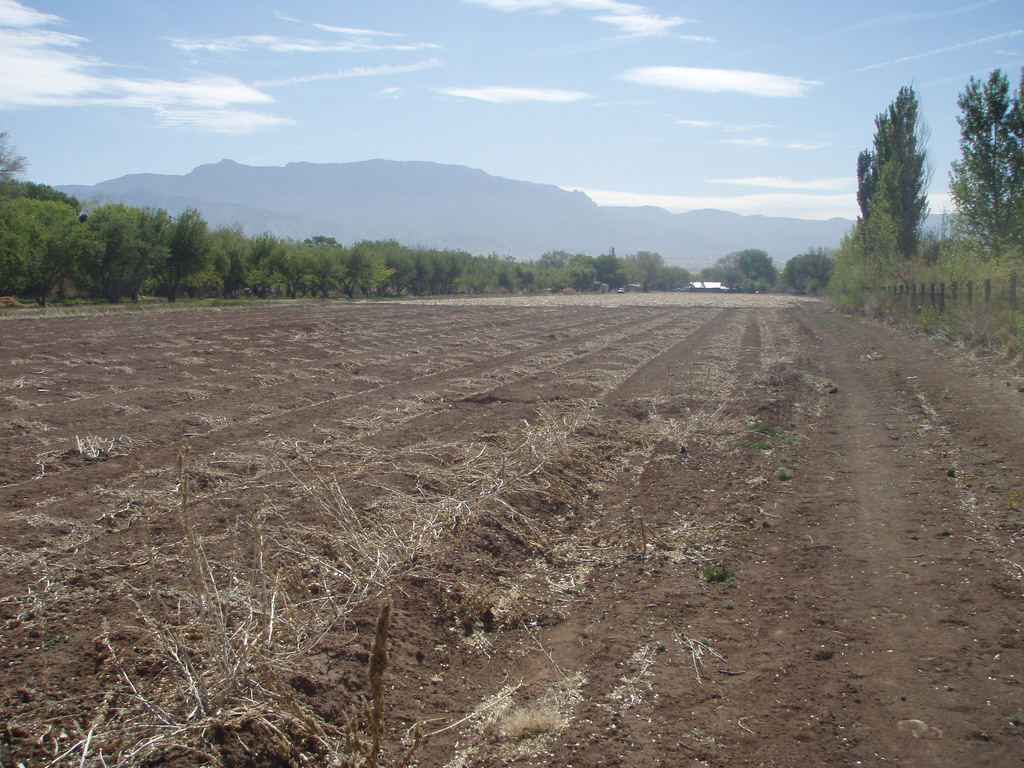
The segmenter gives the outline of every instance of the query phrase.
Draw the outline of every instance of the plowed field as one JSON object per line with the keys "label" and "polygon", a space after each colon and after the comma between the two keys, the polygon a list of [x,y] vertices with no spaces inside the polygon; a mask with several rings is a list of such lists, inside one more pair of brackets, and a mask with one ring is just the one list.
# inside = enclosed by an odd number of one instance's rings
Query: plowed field
{"label": "plowed field", "polygon": [[0,322],[0,766],[224,765],[625,766],[1018,766],[1024,759],[1024,374],[1009,361],[831,312],[820,302],[764,296],[630,295],[531,300],[376,303],[305,302],[246,307],[172,308],[59,317],[6,314]]}

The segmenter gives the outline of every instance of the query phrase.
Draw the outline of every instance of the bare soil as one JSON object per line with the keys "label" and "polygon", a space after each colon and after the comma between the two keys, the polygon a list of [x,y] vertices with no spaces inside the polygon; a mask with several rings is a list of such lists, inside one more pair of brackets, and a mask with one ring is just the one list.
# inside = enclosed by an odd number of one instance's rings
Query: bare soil
{"label": "bare soil", "polygon": [[[0,765],[372,765],[373,722],[381,722],[379,764],[439,766],[1019,766],[1024,759],[1024,374],[1014,361],[829,311],[821,302],[764,297],[624,296],[531,300],[375,303],[307,302],[248,307],[179,308],[55,317],[14,309],[0,324]],[[387,665],[375,688],[369,671],[378,613],[392,604]]]}

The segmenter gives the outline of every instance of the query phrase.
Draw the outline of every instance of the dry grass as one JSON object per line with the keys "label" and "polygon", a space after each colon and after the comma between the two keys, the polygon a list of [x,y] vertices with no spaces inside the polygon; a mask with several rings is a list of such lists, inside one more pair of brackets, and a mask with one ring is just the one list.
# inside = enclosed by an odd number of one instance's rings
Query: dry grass
{"label": "dry grass", "polygon": [[498,730],[501,737],[509,739],[520,739],[540,734],[556,731],[564,727],[565,719],[561,712],[553,704],[533,702],[516,708],[504,716],[498,724]]}
{"label": "dry grass", "polygon": [[[297,699],[286,680],[302,657],[357,609],[386,595],[397,580],[414,569],[430,573],[468,595],[473,586],[445,574],[454,550],[483,516],[494,516],[538,550],[553,548],[553,526],[535,519],[537,508],[568,511],[586,500],[590,457],[577,433],[593,418],[592,407],[544,408],[535,420],[476,445],[450,444],[433,451],[384,456],[370,450],[345,454],[323,447],[284,443],[263,463],[246,458],[269,488],[288,491],[306,513],[296,517],[281,516],[275,503],[245,513],[225,532],[207,531],[197,513],[197,503],[206,508],[222,493],[215,478],[223,472],[224,458],[197,461],[185,453],[181,459],[175,496],[126,501],[126,511],[152,518],[162,504],[179,518],[181,544],[150,551],[143,573],[121,588],[136,605],[140,623],[131,631],[107,629],[100,639],[108,692],[90,721],[79,723],[53,761],[86,765],[135,765],[171,754],[192,754],[198,762],[215,762],[225,740],[256,744],[286,760],[375,765],[382,763],[385,706],[381,681],[387,664],[386,639],[390,610],[382,615],[369,672],[369,696],[362,715],[343,727],[331,724]],[[372,508],[355,508],[341,486],[355,477],[375,491]],[[386,467],[405,463],[417,485],[404,489],[382,483]],[[118,448],[117,440],[81,439],[81,454],[100,457]],[[473,622],[495,601],[481,596],[469,614]],[[408,751],[408,746],[390,751],[389,765]],[[192,486],[199,476],[207,490],[197,495]],[[366,723],[367,736],[359,736],[354,723]],[[506,620],[511,621],[516,607],[510,603]]]}

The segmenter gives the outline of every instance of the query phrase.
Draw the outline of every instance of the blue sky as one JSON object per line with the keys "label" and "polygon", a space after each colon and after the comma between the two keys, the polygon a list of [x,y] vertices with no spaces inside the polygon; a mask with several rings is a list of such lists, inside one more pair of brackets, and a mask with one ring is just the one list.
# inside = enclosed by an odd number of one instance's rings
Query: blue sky
{"label": "blue sky", "polygon": [[906,84],[915,86],[930,139],[932,213],[945,210],[949,164],[958,157],[957,97],[969,80],[1001,67],[1016,88],[1024,61],[1024,4],[1019,0],[885,0],[789,2],[564,0],[329,0],[281,3],[264,0],[92,0],[0,0],[0,128],[30,164],[28,179],[49,184],[89,184],[131,173],[185,174],[196,166],[228,158],[247,165],[282,165],[294,161],[424,160],[469,166],[499,176],[584,190],[600,204],[659,205],[675,212],[711,207],[743,213],[818,218],[857,216],[854,173],[857,154],[872,143],[875,118]]}

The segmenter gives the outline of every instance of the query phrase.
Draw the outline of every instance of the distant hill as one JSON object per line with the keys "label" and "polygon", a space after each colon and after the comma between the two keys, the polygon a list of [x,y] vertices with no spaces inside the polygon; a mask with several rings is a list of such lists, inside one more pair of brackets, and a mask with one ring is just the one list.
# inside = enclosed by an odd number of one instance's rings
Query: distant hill
{"label": "distant hill", "polygon": [[225,160],[198,167],[186,175],[133,174],[91,186],[60,186],[60,190],[84,200],[98,200],[164,208],[176,215],[189,206],[198,209],[213,226],[241,223],[250,236],[264,231],[299,239],[317,235],[331,236],[346,244],[365,239],[394,239],[408,246],[460,249],[476,254],[496,253],[523,259],[536,258],[550,249],[598,255],[613,247],[620,256],[643,250],[658,252],[670,263],[699,269],[725,254],[747,248],[763,248],[779,265],[810,247],[835,247],[853,222],[839,218],[823,221],[739,215],[710,209],[677,214],[655,207],[601,207],[582,192],[491,176],[480,170],[428,162],[374,160],[341,164],[291,163],[283,167],[252,167]]}

